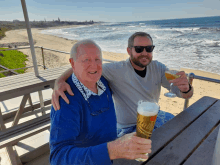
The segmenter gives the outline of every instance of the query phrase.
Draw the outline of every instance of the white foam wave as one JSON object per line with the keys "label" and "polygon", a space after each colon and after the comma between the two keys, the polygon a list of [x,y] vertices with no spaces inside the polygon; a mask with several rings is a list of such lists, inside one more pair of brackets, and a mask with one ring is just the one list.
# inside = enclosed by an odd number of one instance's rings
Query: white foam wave
{"label": "white foam wave", "polygon": [[54,35],[61,37],[67,38],[73,40],[79,40],[88,38],[92,39],[99,44],[103,51],[113,52],[120,53],[126,53],[127,41],[128,37],[132,34],[137,31],[143,31],[149,33],[153,38],[156,46],[154,52],[154,58],[168,65],[179,63],[181,67],[187,67],[191,66],[191,69],[197,69],[209,71],[214,73],[219,72],[220,74],[219,57],[220,37],[218,33],[205,35],[208,32],[199,30],[201,28],[190,28],[192,27],[184,28],[160,28],[159,26],[149,25],[144,26],[145,23],[132,24],[132,23],[127,24],[117,23],[110,23],[106,24],[112,26],[99,26],[99,25],[90,27],[84,26],[85,28],[80,27],[68,28],[68,30],[60,29],[55,29],[45,30],[41,32]]}
{"label": "white foam wave", "polygon": [[204,39],[203,44],[207,46],[207,45],[211,47],[220,47],[220,40],[216,41],[210,40],[205,40]]}

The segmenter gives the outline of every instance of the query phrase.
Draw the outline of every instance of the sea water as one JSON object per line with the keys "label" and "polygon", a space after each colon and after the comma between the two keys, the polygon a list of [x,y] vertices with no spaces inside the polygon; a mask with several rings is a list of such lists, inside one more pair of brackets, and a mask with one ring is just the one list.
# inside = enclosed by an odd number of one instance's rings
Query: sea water
{"label": "sea water", "polygon": [[127,53],[126,51],[128,39],[132,34],[138,31],[148,32],[152,36],[155,47],[153,54],[153,59],[161,62],[169,66],[178,64],[181,67],[206,71],[214,73],[220,74],[220,15],[215,17],[191,18],[179,19],[165,20],[122,22],[107,22],[89,26],[84,26],[71,28],[44,30],[42,33],[50,34],[72,40],[93,39],[97,44],[99,44],[103,51],[122,53]]}

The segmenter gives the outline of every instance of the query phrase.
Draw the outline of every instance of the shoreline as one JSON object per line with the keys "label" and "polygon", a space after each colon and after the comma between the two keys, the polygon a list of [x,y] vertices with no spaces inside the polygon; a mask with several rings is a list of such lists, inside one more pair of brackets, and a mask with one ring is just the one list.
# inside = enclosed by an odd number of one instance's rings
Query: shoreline
{"label": "shoreline", "polygon": [[[60,37],[55,36],[48,34],[42,34],[40,30],[46,30],[50,28],[32,28],[32,35],[34,40],[35,46],[42,46],[46,48],[69,52],[73,44],[77,42],[76,40],[70,40]],[[189,101],[189,105],[190,105],[199,99],[204,96],[209,96],[214,97],[220,99],[220,85],[215,83],[198,80],[193,80],[194,93],[193,97]],[[168,91],[162,87],[159,101],[160,109],[171,113],[176,115],[182,111],[184,103],[184,99],[178,98],[168,98],[163,95]],[[52,51],[44,50],[45,61],[46,67],[51,68],[60,67],[64,65],[69,65],[69,55]],[[0,44],[6,43],[19,42],[28,42],[28,38],[26,29],[19,29],[17,30],[11,30],[6,32],[6,37],[0,40]],[[123,53],[116,53],[103,51],[103,59],[107,59],[112,60],[119,61],[127,59],[129,56]],[[196,75],[213,78],[216,79],[220,79],[220,75],[213,73],[185,68],[181,68],[187,73],[191,73],[192,72]],[[28,55],[28,61],[26,62],[27,66],[32,66],[32,60],[31,53],[30,49],[20,49],[19,51],[23,52],[24,54]],[[41,49],[37,48],[36,47],[35,51],[38,64],[43,64],[42,59]],[[75,27],[79,27],[82,25],[72,25],[74,26],[62,27],[64,26],[58,27],[52,27],[53,29]],[[29,69],[28,68],[28,72],[33,72],[33,68]],[[43,68],[39,66],[39,70],[43,70]]]}

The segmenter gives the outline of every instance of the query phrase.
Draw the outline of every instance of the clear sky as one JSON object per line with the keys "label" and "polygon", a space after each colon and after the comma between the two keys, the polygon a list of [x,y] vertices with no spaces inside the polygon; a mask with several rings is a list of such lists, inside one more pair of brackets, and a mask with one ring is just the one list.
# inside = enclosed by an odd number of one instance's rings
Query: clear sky
{"label": "clear sky", "polygon": [[[29,14],[29,20],[33,21],[34,20],[38,21],[46,19],[47,20],[55,20],[59,17],[61,21],[86,21],[92,20],[96,21],[117,22],[137,21],[152,20],[170,19],[181,18],[202,17],[215,16],[220,16],[220,0],[26,0],[27,9]],[[21,0],[0,0],[0,21],[11,21],[16,19],[20,20],[24,20],[21,4]]]}

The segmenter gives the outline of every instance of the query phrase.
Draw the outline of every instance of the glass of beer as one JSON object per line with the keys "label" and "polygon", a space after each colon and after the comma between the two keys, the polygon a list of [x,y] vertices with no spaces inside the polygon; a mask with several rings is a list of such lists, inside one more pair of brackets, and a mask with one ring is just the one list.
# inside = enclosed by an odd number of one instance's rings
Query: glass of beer
{"label": "glass of beer", "polygon": [[[150,139],[151,135],[153,131],[157,116],[158,113],[160,108],[158,104],[155,102],[153,102],[143,101],[142,100],[138,102],[137,115],[137,121],[136,132],[137,136],[142,138],[149,139]],[[137,161],[146,161],[146,159],[144,159],[138,158]],[[147,152],[146,155],[148,154]]]}
{"label": "glass of beer", "polygon": [[[180,77],[180,75],[177,75],[175,74],[179,72],[179,67],[176,67],[173,69],[166,68],[165,75],[166,79],[169,81]],[[173,83],[170,84],[170,88],[169,92],[168,92],[164,94],[166,97],[170,97],[171,98],[176,97],[176,94],[172,92],[171,88],[172,88]]]}

